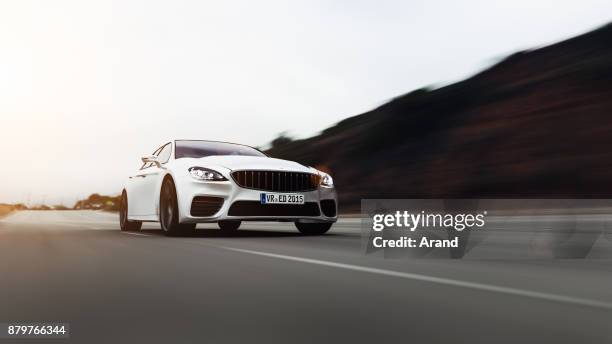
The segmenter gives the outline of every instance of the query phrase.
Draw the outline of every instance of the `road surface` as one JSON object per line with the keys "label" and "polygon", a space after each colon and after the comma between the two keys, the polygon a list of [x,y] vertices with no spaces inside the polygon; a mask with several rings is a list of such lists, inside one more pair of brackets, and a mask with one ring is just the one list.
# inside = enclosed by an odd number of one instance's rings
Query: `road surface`
{"label": "road surface", "polygon": [[[164,237],[152,223],[139,232],[119,232],[116,214],[91,211],[21,211],[0,219],[0,322],[56,321],[70,324],[70,343],[144,342],[149,343],[384,343],[486,342],[491,343],[608,343],[612,342],[612,259],[556,260],[544,259],[516,260],[385,259],[378,255],[364,255],[361,244],[358,219],[341,219],[328,235],[317,237],[302,236],[288,223],[249,223],[236,235],[224,236],[210,226],[199,225],[197,235],[177,238]],[[37,342],[30,339],[15,342]]]}

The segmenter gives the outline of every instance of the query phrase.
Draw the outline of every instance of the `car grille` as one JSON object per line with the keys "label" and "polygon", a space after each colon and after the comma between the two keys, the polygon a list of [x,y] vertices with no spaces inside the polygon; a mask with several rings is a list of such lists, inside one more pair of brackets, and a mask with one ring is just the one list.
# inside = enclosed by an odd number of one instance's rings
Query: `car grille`
{"label": "car grille", "polygon": [[238,185],[244,188],[276,192],[286,192],[309,191],[317,189],[320,182],[320,176],[316,174],[296,172],[247,170],[245,171],[236,171],[231,174],[233,179]]}
{"label": "car grille", "polygon": [[319,216],[320,212],[318,204],[314,202],[307,202],[303,204],[262,204],[258,201],[236,201],[231,206],[228,212],[228,216],[269,216],[273,217],[278,216]]}
{"label": "car grille", "polygon": [[192,216],[200,217],[213,216],[219,211],[222,206],[224,201],[223,198],[218,197],[202,196],[197,196],[193,198],[190,211]]}

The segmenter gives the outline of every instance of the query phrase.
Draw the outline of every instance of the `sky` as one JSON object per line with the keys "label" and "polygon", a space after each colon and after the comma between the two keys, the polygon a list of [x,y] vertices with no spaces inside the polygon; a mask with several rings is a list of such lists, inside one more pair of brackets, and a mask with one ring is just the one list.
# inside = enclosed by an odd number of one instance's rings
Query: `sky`
{"label": "sky", "polygon": [[516,51],[543,46],[596,28],[612,20],[612,8],[608,0],[558,1],[378,1],[344,0],[222,1],[142,0],[64,1],[0,0],[0,144],[4,148],[0,165],[0,202],[13,203],[73,205],[75,201],[92,193],[118,194],[128,176],[140,166],[140,156],[149,154],[169,138],[210,139],[264,146],[283,131],[295,137],[309,137],[341,120],[376,107],[394,97],[425,86],[440,86],[468,77]]}

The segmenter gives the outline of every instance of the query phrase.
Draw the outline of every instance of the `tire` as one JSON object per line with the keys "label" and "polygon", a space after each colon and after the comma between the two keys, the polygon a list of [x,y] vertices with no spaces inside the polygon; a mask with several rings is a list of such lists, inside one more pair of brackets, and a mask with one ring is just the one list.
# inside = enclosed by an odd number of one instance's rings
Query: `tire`
{"label": "tire", "polygon": [[220,221],[219,220],[218,225],[221,230],[221,231],[230,233],[236,231],[240,226],[241,225],[241,221],[235,220],[223,220],[225,221]]}
{"label": "tire", "polygon": [[137,231],[141,229],[142,225],[142,221],[130,221],[128,218],[128,203],[127,194],[124,189],[121,196],[119,210],[119,215],[120,227],[121,231]]}
{"label": "tire", "polygon": [[299,231],[303,234],[308,235],[321,235],[325,233],[331,228],[332,224],[333,223],[307,223],[295,222],[295,225]]}
{"label": "tire", "polygon": [[161,228],[166,236],[178,236],[188,234],[194,231],[196,224],[182,224],[178,223],[179,213],[175,186],[172,179],[168,178],[163,181],[160,198],[159,220]]}

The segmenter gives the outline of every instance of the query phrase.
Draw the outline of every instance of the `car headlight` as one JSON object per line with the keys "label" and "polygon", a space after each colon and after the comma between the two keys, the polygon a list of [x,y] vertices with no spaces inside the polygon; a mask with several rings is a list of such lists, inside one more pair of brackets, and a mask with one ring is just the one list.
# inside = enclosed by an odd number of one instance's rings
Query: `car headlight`
{"label": "car headlight", "polygon": [[226,181],[227,179],[222,175],[218,172],[213,170],[201,167],[192,167],[188,169],[188,170],[192,177],[199,180],[210,181]]}
{"label": "car headlight", "polygon": [[321,180],[321,185],[325,187],[332,187],[334,186],[333,182],[333,178],[328,174],[323,174]]}

